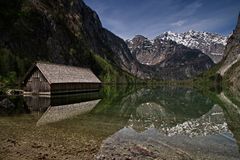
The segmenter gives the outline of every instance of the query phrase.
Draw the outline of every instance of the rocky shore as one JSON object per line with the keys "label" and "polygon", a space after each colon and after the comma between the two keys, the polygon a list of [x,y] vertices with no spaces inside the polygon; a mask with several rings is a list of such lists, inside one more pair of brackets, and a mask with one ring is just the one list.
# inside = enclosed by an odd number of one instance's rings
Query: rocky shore
{"label": "rocky shore", "polygon": [[16,123],[20,119],[12,117],[12,119],[5,117],[0,117],[0,124],[1,128],[0,133],[0,159],[7,160],[61,160],[77,160],[81,159],[92,160],[97,153],[100,145],[99,141],[95,139],[91,136],[82,135],[78,134],[73,134],[71,130],[67,131],[59,130],[54,127],[42,127],[38,128],[31,122],[34,122],[34,117],[31,118],[27,117],[22,117],[21,123]]}

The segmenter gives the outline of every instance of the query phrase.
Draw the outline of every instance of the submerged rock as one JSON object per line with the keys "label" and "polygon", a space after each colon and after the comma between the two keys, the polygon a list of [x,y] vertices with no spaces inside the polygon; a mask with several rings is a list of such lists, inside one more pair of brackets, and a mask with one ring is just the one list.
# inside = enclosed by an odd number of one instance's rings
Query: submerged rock
{"label": "submerged rock", "polygon": [[2,114],[6,114],[10,113],[16,108],[15,104],[14,104],[7,98],[3,98],[5,99],[0,100],[0,116]]}
{"label": "submerged rock", "polygon": [[0,102],[0,112],[2,108],[5,109],[10,109],[15,107],[15,105],[7,98],[6,98],[1,101]]}
{"label": "submerged rock", "polygon": [[96,157],[95,158],[99,160],[108,159],[120,159],[147,160],[160,159],[183,160],[188,160],[203,159],[210,160],[214,159],[223,160],[227,159],[238,160],[239,155],[238,148],[236,142],[232,138],[231,134],[228,133],[215,135],[199,136],[191,138],[187,136],[182,135],[178,135],[171,137],[165,135],[154,128],[151,128],[143,132],[139,133],[133,129],[129,127],[125,127],[120,130],[111,136],[104,140]]}

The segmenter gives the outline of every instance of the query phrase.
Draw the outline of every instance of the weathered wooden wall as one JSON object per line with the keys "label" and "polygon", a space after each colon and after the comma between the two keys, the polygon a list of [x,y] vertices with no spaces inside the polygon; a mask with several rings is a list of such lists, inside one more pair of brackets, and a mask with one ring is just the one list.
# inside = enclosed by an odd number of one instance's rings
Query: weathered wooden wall
{"label": "weathered wooden wall", "polygon": [[28,92],[36,93],[43,92],[50,92],[51,89],[49,84],[43,75],[39,70],[35,70],[31,75],[27,82],[26,83],[25,87],[24,88],[25,91]]}

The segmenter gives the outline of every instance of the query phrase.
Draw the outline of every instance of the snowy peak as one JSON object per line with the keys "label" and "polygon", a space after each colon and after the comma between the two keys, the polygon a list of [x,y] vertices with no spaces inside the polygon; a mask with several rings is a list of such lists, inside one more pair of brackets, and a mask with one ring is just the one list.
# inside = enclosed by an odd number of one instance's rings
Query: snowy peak
{"label": "snowy peak", "polygon": [[163,34],[166,34],[165,38],[156,38],[152,40],[140,35],[135,36],[132,40],[127,40],[126,42],[130,50],[133,57],[146,68],[147,71],[150,71],[150,74],[155,75],[160,79],[164,80],[168,79],[187,79],[199,74],[208,69],[213,65],[213,61],[205,54],[201,51],[197,49],[192,49],[189,47],[179,44],[171,39],[167,40],[168,36],[166,35],[170,35],[173,37],[178,37],[178,35],[172,32],[167,32]]}
{"label": "snowy peak", "polygon": [[187,46],[191,45],[191,43],[189,43],[193,41],[195,42],[200,41],[200,40],[206,43],[214,43],[219,44],[226,45],[227,39],[227,37],[212,33],[206,32],[202,32],[191,30],[188,31],[183,33],[175,33],[170,31],[166,32],[165,32],[156,38],[166,39],[176,41],[176,42],[184,45]]}
{"label": "snowy peak", "polygon": [[183,33],[175,33],[170,31],[166,32],[165,32],[155,39],[170,40],[177,42],[179,44],[181,44],[193,49],[198,49],[200,50],[207,55],[216,63],[217,63],[222,59],[224,51],[225,46],[227,42],[227,37],[219,35],[214,33],[202,32],[191,30],[188,31]]}
{"label": "snowy peak", "polygon": [[[151,40],[143,36],[136,36],[131,40],[126,41],[131,52],[133,56],[134,57],[141,63],[147,65],[157,65],[162,63],[168,59],[174,59],[173,57],[177,57],[178,55],[182,54],[183,58],[185,56],[184,53],[193,53],[198,52],[198,57],[206,56],[212,63],[210,59],[199,50],[192,49],[181,44],[176,43],[175,41],[158,38]],[[178,59],[175,63],[177,64],[181,61],[179,57],[175,59]],[[184,64],[183,62],[182,65]]]}
{"label": "snowy peak", "polygon": [[[126,41],[131,52],[133,56],[137,58],[140,63],[148,65],[155,65],[161,62],[168,57],[166,56],[172,53],[170,52],[175,52],[176,49],[180,48],[175,46],[182,45],[190,49],[195,49],[199,50],[210,58],[214,63],[218,63],[222,60],[224,53],[225,46],[227,42],[227,37],[219,35],[214,33],[202,32],[191,30],[188,31],[183,33],[175,33],[170,31],[162,33],[162,34],[151,40],[141,35],[137,35],[131,40]],[[168,53],[169,54],[165,54],[165,52]],[[173,50],[171,49],[176,48]]]}

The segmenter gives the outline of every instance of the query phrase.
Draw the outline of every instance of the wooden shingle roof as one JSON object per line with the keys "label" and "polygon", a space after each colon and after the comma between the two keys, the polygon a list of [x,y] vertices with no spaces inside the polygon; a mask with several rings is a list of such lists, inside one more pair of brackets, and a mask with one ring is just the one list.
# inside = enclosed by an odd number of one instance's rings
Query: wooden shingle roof
{"label": "wooden shingle roof", "polygon": [[50,84],[55,83],[101,83],[101,82],[90,69],[71,66],[62,65],[56,64],[52,64],[48,63],[38,62],[35,66],[40,70]]}

